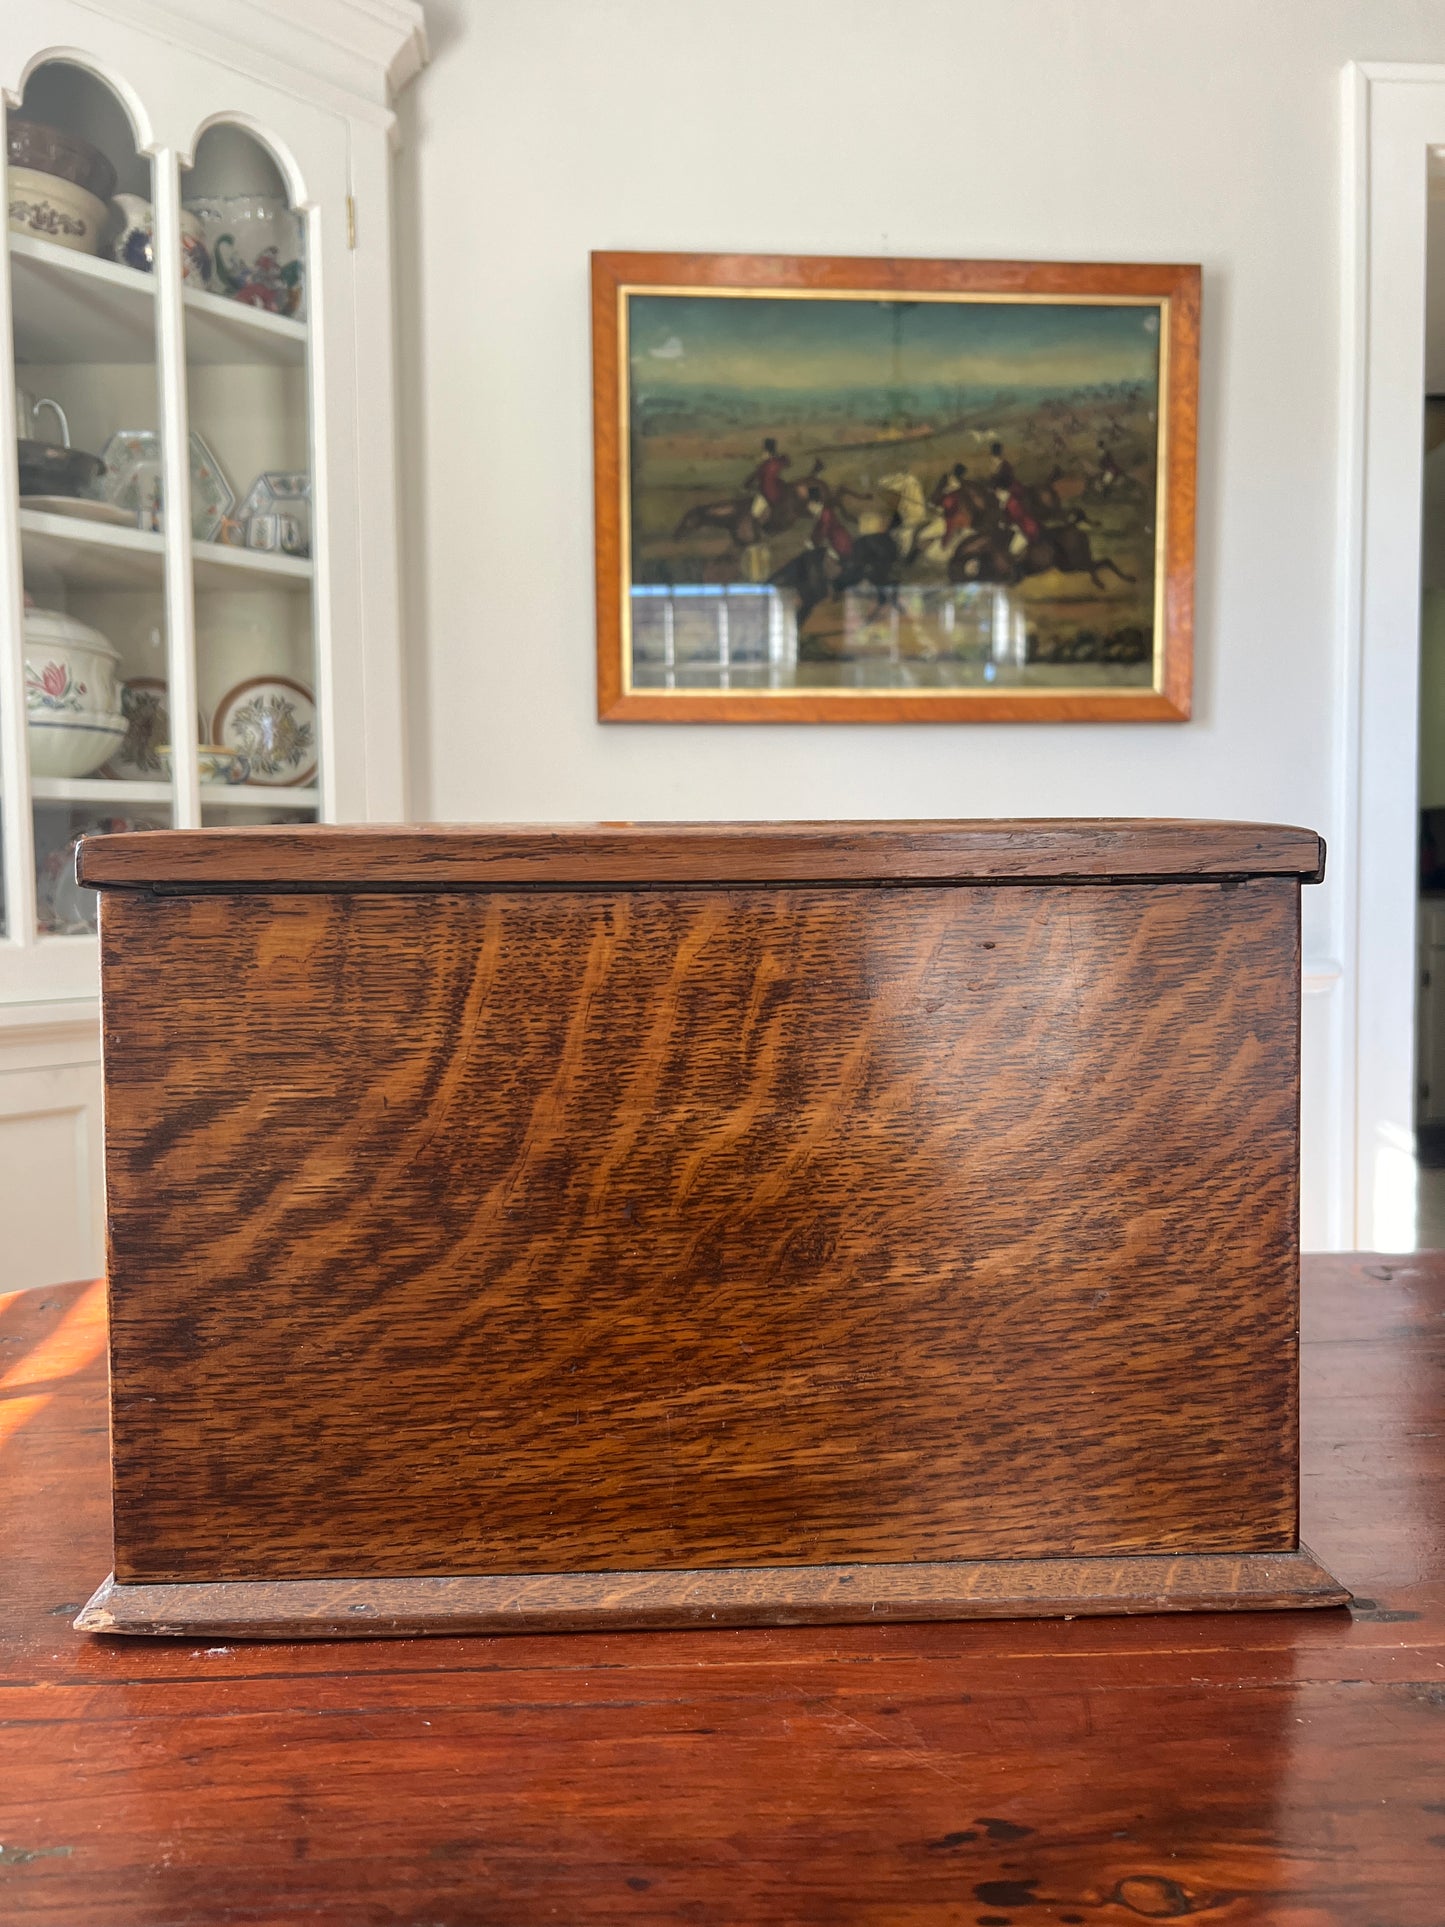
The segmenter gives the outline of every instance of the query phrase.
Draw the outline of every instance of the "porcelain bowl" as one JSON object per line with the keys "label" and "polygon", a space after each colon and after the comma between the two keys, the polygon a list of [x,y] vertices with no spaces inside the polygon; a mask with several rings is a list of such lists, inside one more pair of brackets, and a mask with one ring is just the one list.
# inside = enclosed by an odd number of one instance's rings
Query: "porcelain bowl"
{"label": "porcelain bowl", "polygon": [[8,171],[8,214],[10,230],[91,255],[99,251],[101,231],[108,217],[105,203],[85,189],[60,177],[11,165]]}
{"label": "porcelain bowl", "polygon": [[32,773],[49,776],[87,775],[101,765],[124,736],[127,725],[121,709],[117,679],[118,650],[99,632],[57,610],[26,608],[24,622],[25,682]]}
{"label": "porcelain bowl", "polygon": [[128,726],[124,715],[102,716],[38,715],[32,711],[27,718],[31,775],[41,777],[85,777],[100,769],[124,739]]}
{"label": "porcelain bowl", "polygon": [[[246,782],[250,773],[249,758],[242,752],[223,745],[201,744],[197,750],[200,783],[205,784],[238,784]],[[158,747],[157,753],[167,774],[172,774],[173,752],[171,744],[163,744]]]}
{"label": "porcelain bowl", "polygon": [[290,208],[284,199],[275,195],[215,195],[189,198],[183,208],[199,222],[212,269],[211,286],[218,294],[296,319],[305,319],[305,231],[303,217]]}

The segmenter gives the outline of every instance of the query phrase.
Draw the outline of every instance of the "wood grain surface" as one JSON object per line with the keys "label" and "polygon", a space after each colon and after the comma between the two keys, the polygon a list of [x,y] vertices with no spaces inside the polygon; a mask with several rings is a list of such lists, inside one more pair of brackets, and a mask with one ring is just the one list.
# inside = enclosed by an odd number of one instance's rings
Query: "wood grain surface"
{"label": "wood grain surface", "polygon": [[1298,883],[1266,878],[1241,884],[237,898],[106,895],[102,923],[118,1579],[126,1583],[396,1574],[501,1573],[1291,1551],[1295,1548]]}
{"label": "wood grain surface", "polygon": [[739,822],[481,826],[313,826],[115,834],[83,838],[78,855],[78,876],[87,887],[148,889],[162,885],[344,889],[543,887],[654,884],[996,882],[1240,877],[1273,874],[1317,883],[1323,877],[1324,845],[1316,832],[1292,826],[1183,820],[1091,819],[989,819],[770,823]]}
{"label": "wood grain surface", "polygon": [[98,1640],[68,1626],[110,1553],[101,1295],[77,1287],[0,1299],[0,1918],[15,1927],[553,1927],[576,1923],[884,1927],[1127,1927],[1173,1918],[1203,1927],[1439,1927],[1445,1828],[1439,1770],[1445,1738],[1445,1258],[1305,1260],[1302,1358],[1304,1537],[1357,1594],[1352,1608],[1329,1612],[378,1641]]}
{"label": "wood grain surface", "polygon": [[721,1569],[675,1572],[551,1574],[479,1577],[305,1580],[129,1585],[108,1579],[77,1617],[76,1629],[92,1633],[258,1637],[262,1638],[411,1636],[424,1633],[585,1631],[603,1622],[624,1629],[798,1625],[1329,1607],[1347,1604],[1349,1596],[1306,1549],[1293,1553],[883,1565]]}
{"label": "wood grain surface", "polygon": [[[935,259],[610,252],[592,255],[591,285],[598,714],[605,721],[695,723],[820,722],[841,723],[1183,721],[1191,715],[1201,270],[1194,265],[939,260]],[[623,646],[624,546],[620,305],[627,289],[717,287],[830,292],[999,294],[1004,296],[1157,297],[1165,307],[1164,444],[1163,660],[1156,687],[1142,690],[851,692],[805,689],[781,691],[636,691],[627,686]]]}

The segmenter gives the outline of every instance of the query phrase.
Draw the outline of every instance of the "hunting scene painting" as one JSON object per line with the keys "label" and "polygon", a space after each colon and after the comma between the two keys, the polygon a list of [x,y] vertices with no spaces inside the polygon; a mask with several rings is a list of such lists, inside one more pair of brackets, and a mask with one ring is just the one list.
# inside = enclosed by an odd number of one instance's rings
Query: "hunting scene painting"
{"label": "hunting scene painting", "polygon": [[890,292],[887,296],[790,290],[631,286],[618,304],[621,681],[623,694],[722,696],[1150,696],[1162,688],[1169,299]]}

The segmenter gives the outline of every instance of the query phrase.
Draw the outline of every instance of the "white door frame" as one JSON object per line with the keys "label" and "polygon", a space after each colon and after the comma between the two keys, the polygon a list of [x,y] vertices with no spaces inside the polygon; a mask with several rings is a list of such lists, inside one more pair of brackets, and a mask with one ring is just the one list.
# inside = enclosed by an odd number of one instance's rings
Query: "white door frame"
{"label": "white door frame", "polygon": [[1344,1241],[1362,1249],[1402,1249],[1408,1243],[1414,1182],[1413,1147],[1417,772],[1425,262],[1428,179],[1432,149],[1445,154],[1445,66],[1354,63],[1346,70],[1341,437],[1341,680],[1335,758],[1341,888],[1337,912],[1344,973],[1340,1067]]}

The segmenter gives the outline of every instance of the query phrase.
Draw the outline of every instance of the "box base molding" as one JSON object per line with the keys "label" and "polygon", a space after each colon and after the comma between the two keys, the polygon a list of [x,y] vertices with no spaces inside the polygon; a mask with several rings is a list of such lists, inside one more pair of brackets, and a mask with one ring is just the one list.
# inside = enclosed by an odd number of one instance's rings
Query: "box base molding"
{"label": "box base molding", "polygon": [[373,1577],[132,1584],[108,1578],[73,1623],[89,1633],[283,1639],[765,1626],[1313,1608],[1347,1605],[1351,1596],[1304,1547],[1286,1553],[1141,1555],[1109,1558],[1020,1559],[918,1563],[455,1576]]}

